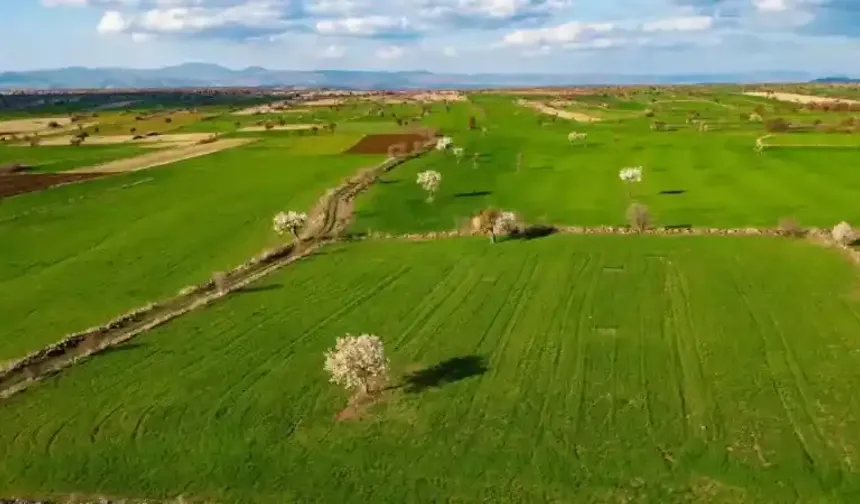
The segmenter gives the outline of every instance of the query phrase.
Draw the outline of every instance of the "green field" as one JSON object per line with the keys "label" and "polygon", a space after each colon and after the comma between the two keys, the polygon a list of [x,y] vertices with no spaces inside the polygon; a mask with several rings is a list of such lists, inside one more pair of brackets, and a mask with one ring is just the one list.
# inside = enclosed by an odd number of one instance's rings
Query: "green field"
{"label": "green field", "polygon": [[[856,503],[860,495],[860,271],[842,253],[807,240],[757,236],[622,236],[558,234],[538,239],[447,238],[423,242],[374,238],[332,244],[242,290],[81,362],[0,402],[0,498],[22,496],[66,499],[73,494],[228,503],[385,502],[541,502],[617,504]],[[231,112],[256,100],[195,102],[194,113],[176,113],[186,98],[143,95],[132,111],[99,112],[99,133],[129,134],[127,129],[218,133],[257,141],[216,154],[0,200],[0,365],[126,311],[175,294],[286,240],[272,232],[272,215],[281,210],[308,211],[326,190],[387,156],[342,154],[366,134],[408,131],[414,126],[433,127],[466,150],[460,162],[452,153],[430,152],[384,174],[356,199],[350,232],[411,233],[459,228],[487,205],[518,212],[530,224],[623,226],[631,199],[647,205],[658,227],[772,227],[785,217],[826,229],[843,220],[860,226],[860,171],[856,170],[860,134],[791,131],[766,137],[767,150],[754,152],[755,140],[769,133],[749,116],[757,107],[765,120],[780,116],[795,125],[838,124],[852,114],[811,112],[767,99],[744,96],[739,86],[602,89],[560,97],[528,95],[527,100],[571,100],[564,109],[602,118],[585,124],[550,116],[516,104],[518,95],[476,94],[449,107],[433,103],[430,114],[411,126],[394,120],[421,116],[422,107],[357,101],[307,112],[236,116]],[[345,333],[380,335],[391,363],[391,387],[354,418],[339,418],[350,398],[323,371],[323,352]],[[59,171],[144,152],[137,146],[0,147],[0,162],[22,162],[42,171]],[[337,123],[336,132],[239,132],[235,129],[282,117],[287,122]],[[433,203],[415,182],[419,172],[432,169],[444,175]],[[620,168],[643,165],[644,181],[628,188],[618,178]],[[566,138],[571,131],[588,133],[588,141],[572,145]],[[672,131],[651,131],[653,121],[665,123]],[[711,131],[698,132],[696,120],[706,121]],[[110,102],[102,96],[81,103]]]}
{"label": "green field", "polygon": [[137,146],[127,145],[82,145],[77,147],[71,146],[40,146],[36,147],[22,146],[0,146],[0,166],[12,164],[24,164],[31,167],[30,171],[41,172],[59,172],[77,168],[92,166],[114,160],[135,156],[152,150]]}
{"label": "green field", "polygon": [[175,293],[183,287],[206,280],[215,271],[234,267],[279,240],[271,230],[271,218],[277,211],[289,209],[309,210],[322,193],[356,170],[377,163],[382,156],[340,156],[323,154],[328,151],[338,152],[354,140],[328,136],[258,143],[171,165],[10,198],[0,202],[0,233],[4,239],[0,267],[0,316],[4,330],[0,339],[0,360],[16,357],[61,338],[64,334],[98,324],[126,311]]}
{"label": "green field", "polygon": [[[372,242],[332,247],[207,310],[195,313],[86,363],[6,402],[0,410],[0,436],[0,489],[23,494],[72,492],[156,496],[190,495],[226,502],[612,502],[853,502],[860,497],[860,425],[856,388],[860,383],[857,278],[850,265],[835,254],[803,242],[755,238],[553,237],[531,241],[511,241],[493,246],[481,238],[420,243]],[[326,381],[321,355],[342,333],[367,331],[380,335],[386,343],[395,383],[413,385],[393,390],[362,420],[337,422],[332,417],[346,404],[346,395]],[[434,380],[411,382],[403,378],[411,372],[446,362],[450,368]]]}

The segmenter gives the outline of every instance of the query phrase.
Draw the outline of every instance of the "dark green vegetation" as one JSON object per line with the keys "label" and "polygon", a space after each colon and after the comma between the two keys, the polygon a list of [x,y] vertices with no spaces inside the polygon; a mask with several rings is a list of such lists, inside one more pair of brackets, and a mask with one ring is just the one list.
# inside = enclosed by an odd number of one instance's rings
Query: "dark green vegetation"
{"label": "dark green vegetation", "polygon": [[[446,500],[508,502],[853,502],[860,498],[858,409],[860,309],[852,267],[835,255],[805,242],[755,238],[557,237],[531,241],[510,241],[494,246],[481,238],[418,243],[363,243],[330,248],[209,309],[192,314],[5,402],[0,411],[0,442],[0,487],[15,493],[75,492],[160,496],[191,495],[227,502],[426,502]],[[372,332],[384,338],[397,386],[360,419],[337,421],[333,418],[346,404],[346,395],[326,381],[321,356],[338,335],[358,331]],[[409,381],[410,372],[433,369]]]}
{"label": "dark green vegetation", "polygon": [[77,147],[71,146],[42,146],[36,147],[14,146],[0,146],[0,169],[5,165],[20,164],[30,166],[30,172],[59,172],[77,168],[92,166],[109,161],[135,156],[152,150],[133,145],[120,145],[82,145]]}

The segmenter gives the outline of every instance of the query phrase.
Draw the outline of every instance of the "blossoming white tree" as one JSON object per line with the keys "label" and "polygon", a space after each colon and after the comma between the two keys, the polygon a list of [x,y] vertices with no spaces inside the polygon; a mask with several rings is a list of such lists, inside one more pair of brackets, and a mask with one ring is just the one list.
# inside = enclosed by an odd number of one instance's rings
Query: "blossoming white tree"
{"label": "blossoming white tree", "polygon": [[452,151],[457,160],[457,164],[459,164],[463,157],[465,153],[464,149],[460,147],[453,147]]}
{"label": "blossoming white tree", "polygon": [[280,212],[276,214],[273,220],[273,228],[276,233],[283,234],[288,231],[292,234],[294,238],[298,239],[298,231],[306,225],[308,217],[306,213],[291,211],[285,212]]}
{"label": "blossoming white tree", "polygon": [[473,229],[488,234],[491,242],[495,243],[498,235],[508,235],[519,229],[519,220],[517,216],[514,212],[498,210],[493,208],[487,208],[479,212],[472,220]]}
{"label": "blossoming white tree", "polygon": [[497,236],[510,234],[518,229],[518,219],[515,213],[508,211],[500,211],[493,222],[493,234]]}
{"label": "blossoming white tree", "polygon": [[350,391],[356,391],[366,394],[372,393],[385,382],[388,372],[388,362],[386,358],[382,341],[375,335],[365,334],[354,336],[348,334],[343,337],[338,338],[335,347],[326,351],[324,369],[331,375],[330,382],[343,386]]}
{"label": "blossoming white tree", "polygon": [[846,245],[852,242],[855,238],[855,233],[851,225],[844,221],[838,224],[833,228],[831,233],[834,240],[842,245]]}
{"label": "blossoming white tree", "polygon": [[630,167],[624,168],[620,170],[619,175],[620,179],[624,182],[630,184],[638,182],[641,182],[643,169],[640,165],[635,167]]}
{"label": "blossoming white tree", "polygon": [[436,142],[436,149],[441,151],[447,149],[453,145],[453,141],[451,137],[439,137]]}
{"label": "blossoming white tree", "polygon": [[577,132],[573,132],[569,133],[567,138],[570,143],[575,143],[581,141],[586,141],[588,137],[588,133]]}
{"label": "blossoming white tree", "polygon": [[420,172],[417,178],[417,182],[428,194],[427,202],[432,202],[441,182],[442,176],[439,172],[432,170],[427,170],[429,171]]}

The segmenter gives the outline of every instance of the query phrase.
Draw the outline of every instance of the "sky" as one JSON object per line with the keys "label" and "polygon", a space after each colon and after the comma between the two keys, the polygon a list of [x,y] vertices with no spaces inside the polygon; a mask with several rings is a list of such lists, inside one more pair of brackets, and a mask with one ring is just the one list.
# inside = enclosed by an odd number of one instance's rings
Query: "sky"
{"label": "sky", "polygon": [[860,75],[860,0],[1,0],[0,17],[4,22],[0,35],[0,71],[28,70],[74,66],[153,68],[191,62],[215,63],[232,68],[259,66],[271,69],[313,70],[318,69],[422,70],[463,73],[614,73],[629,74],[712,73],[775,70],[796,70],[823,74]]}

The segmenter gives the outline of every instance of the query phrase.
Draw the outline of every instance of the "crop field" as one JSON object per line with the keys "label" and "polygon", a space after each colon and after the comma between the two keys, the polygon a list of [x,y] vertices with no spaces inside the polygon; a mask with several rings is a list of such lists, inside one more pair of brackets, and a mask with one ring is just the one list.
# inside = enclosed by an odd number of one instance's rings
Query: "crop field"
{"label": "crop field", "polygon": [[[183,493],[226,502],[428,502],[452,498],[457,501],[534,502],[847,502],[860,497],[860,404],[854,391],[860,382],[856,273],[837,256],[807,243],[755,238],[555,237],[531,241],[510,241],[494,246],[478,238],[423,243],[373,242],[334,247],[218,305],[154,331],[119,351],[106,354],[3,404],[0,423],[18,428],[0,430],[0,487],[23,493],[69,492],[169,496]],[[355,331],[378,333],[385,342],[397,386],[362,421],[333,421],[346,402],[345,394],[328,383],[321,368],[322,352],[341,334]]]}
{"label": "crop field", "polygon": [[[837,247],[827,233],[791,238],[772,232],[779,222],[828,230],[841,221],[860,226],[860,122],[851,111],[823,110],[742,93],[755,87],[617,88],[474,94],[452,103],[381,103],[388,98],[327,99],[322,107],[273,95],[237,99],[125,94],[49,101],[31,111],[0,110],[4,117],[27,120],[74,112],[95,143],[76,146],[0,146],[0,165],[28,165],[32,173],[0,175],[23,184],[23,177],[79,177],[86,180],[0,199],[0,499],[129,498],[208,503],[405,502],[746,503],[860,503],[860,295],[859,240]],[[345,334],[379,335],[389,362],[388,386],[362,403],[329,379],[323,353]],[[156,301],[167,314],[167,299],[188,301],[189,311],[153,328],[140,322],[147,329],[123,342],[111,325],[93,341],[62,338]],[[515,212],[525,224],[555,225],[561,232],[538,237],[441,236],[435,231],[467,231],[475,214],[489,206]],[[273,230],[273,216],[282,211],[310,212],[323,211],[289,253],[259,270],[266,275],[223,273],[294,239]],[[15,361],[61,340],[84,349],[55,373],[48,361]],[[631,202],[646,205],[655,231],[644,234],[626,233]],[[454,146],[380,163],[427,142],[427,128],[451,139]],[[147,157],[200,148],[207,154],[148,168]],[[428,169],[442,176],[433,198],[415,181]],[[624,184],[619,170],[642,166],[642,182]],[[155,150],[142,144],[153,137],[189,139]],[[825,95],[839,88],[799,86],[779,91]],[[115,161],[140,171],[104,173],[93,167]],[[15,95],[9,103],[26,105],[32,98]],[[133,136],[140,142],[96,145]],[[316,131],[289,130],[303,124],[319,125]],[[257,104],[266,113],[236,113]],[[18,365],[22,380],[8,380]],[[211,280],[206,290],[187,289]]]}
{"label": "crop field", "polygon": [[82,145],[77,147],[69,146],[42,146],[36,147],[6,146],[0,145],[0,166],[23,165],[29,167],[29,172],[60,172],[82,167],[95,165],[114,160],[135,156],[146,152],[148,150],[135,145]]}
{"label": "crop field", "polygon": [[[283,150],[277,142],[268,147],[264,141],[212,155],[139,172],[105,178],[11,198],[0,204],[0,229],[4,243],[0,265],[0,315],[4,329],[0,342],[0,360],[14,357],[60,338],[66,332],[81,330],[120,313],[174,293],[186,285],[206,280],[212,272],[241,264],[244,259],[277,242],[271,230],[271,215],[285,208],[309,209],[326,189],[357,170],[379,162],[379,156],[308,155],[300,153],[314,150],[315,139],[308,137],[301,140],[312,146]],[[321,137],[323,146],[333,140]]]}

